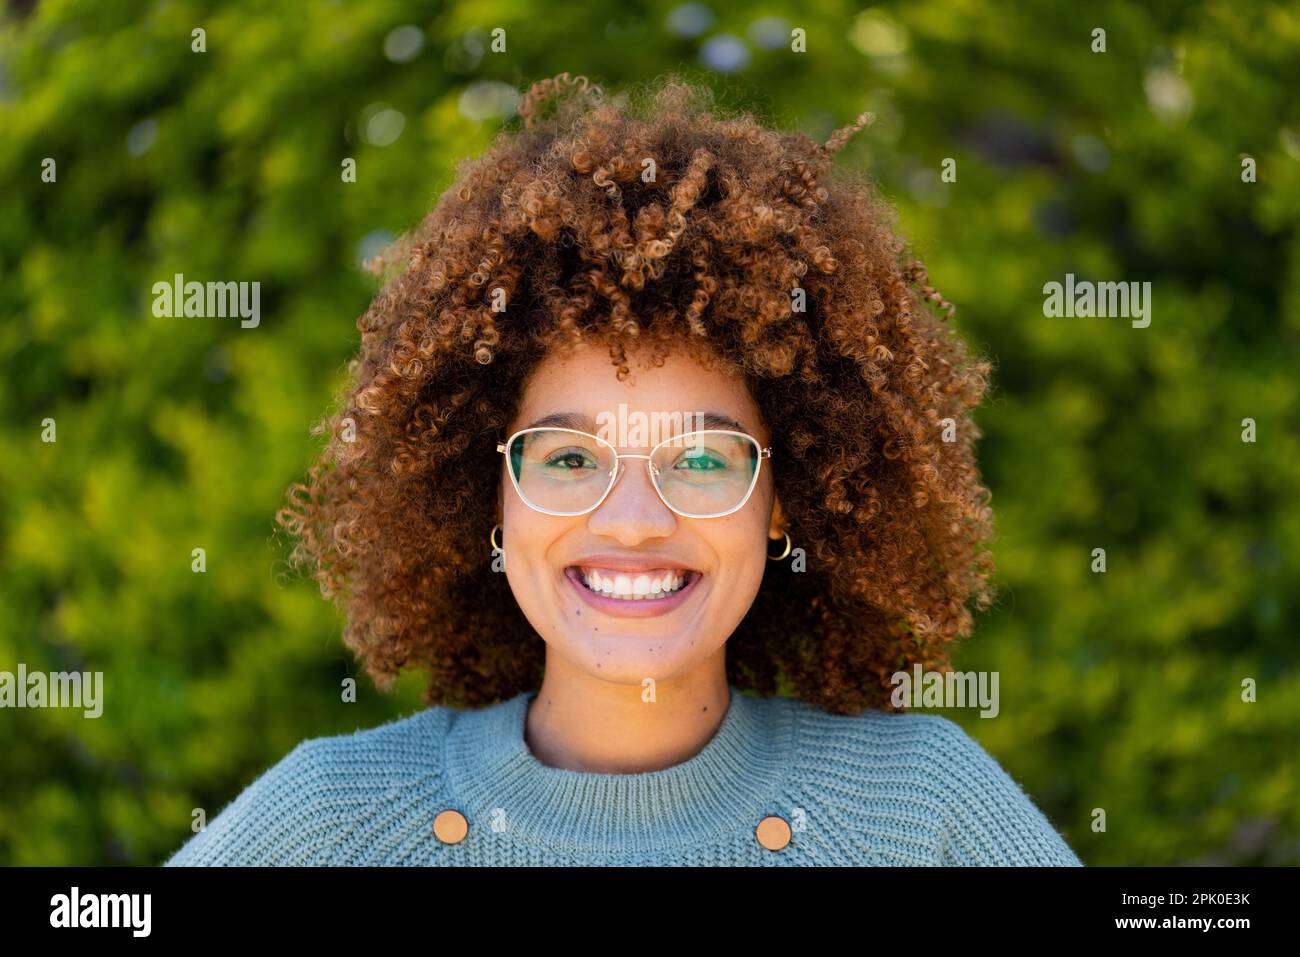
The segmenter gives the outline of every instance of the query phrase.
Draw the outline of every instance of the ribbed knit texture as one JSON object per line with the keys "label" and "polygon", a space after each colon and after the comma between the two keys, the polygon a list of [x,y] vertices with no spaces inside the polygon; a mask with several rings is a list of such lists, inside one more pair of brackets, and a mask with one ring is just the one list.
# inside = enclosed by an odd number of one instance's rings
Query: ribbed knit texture
{"label": "ribbed knit texture", "polygon": [[[796,698],[753,698],[732,687],[728,712],[701,753],[667,769],[633,774],[583,773],[549,767],[534,758],[523,737],[530,691],[481,710],[434,707],[368,730],[306,740],[262,775],[166,861],[165,865],[1048,865],[1081,866],[1080,860],[1017,783],[959,725],[939,715],[869,711],[857,716],[832,715]],[[458,844],[443,844],[433,832],[434,818],[445,809],[459,810],[469,822],[468,835]],[[769,814],[783,818],[793,829],[789,844],[775,852],[759,844],[754,829]]]}

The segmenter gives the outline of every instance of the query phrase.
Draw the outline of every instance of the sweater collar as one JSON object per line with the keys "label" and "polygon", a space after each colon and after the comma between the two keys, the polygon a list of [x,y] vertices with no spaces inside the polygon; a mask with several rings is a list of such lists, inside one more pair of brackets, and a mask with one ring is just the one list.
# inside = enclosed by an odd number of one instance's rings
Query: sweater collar
{"label": "sweater collar", "polygon": [[785,700],[751,698],[730,684],[729,708],[713,736],[699,753],[677,765],[654,771],[625,774],[587,773],[545,766],[529,750],[524,736],[527,708],[538,692],[532,690],[483,709],[459,711],[446,737],[446,768],[453,793],[473,828],[503,828],[510,837],[551,849],[583,852],[620,850],[637,851],[703,842],[756,827],[765,814],[781,810],[772,806],[794,754],[796,721]]}

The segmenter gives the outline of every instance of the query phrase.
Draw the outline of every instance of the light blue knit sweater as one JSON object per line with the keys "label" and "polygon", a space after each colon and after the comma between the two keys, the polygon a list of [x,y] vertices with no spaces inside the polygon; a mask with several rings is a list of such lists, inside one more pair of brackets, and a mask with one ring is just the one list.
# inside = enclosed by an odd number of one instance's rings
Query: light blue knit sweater
{"label": "light blue knit sweater", "polygon": [[[1016,782],[959,725],[939,715],[869,711],[857,716],[832,715],[799,699],[751,697],[732,686],[729,708],[717,731],[698,755],[667,769],[635,774],[582,773],[545,766],[533,756],[524,739],[526,709],[534,691],[477,711],[434,707],[365,731],[305,740],[255,781],[166,861],[166,865],[1081,865],[1080,860]],[[457,843],[444,843],[433,831],[434,818],[449,808],[464,816],[469,832]],[[755,836],[758,823],[774,815],[790,825],[789,843],[770,850]]]}

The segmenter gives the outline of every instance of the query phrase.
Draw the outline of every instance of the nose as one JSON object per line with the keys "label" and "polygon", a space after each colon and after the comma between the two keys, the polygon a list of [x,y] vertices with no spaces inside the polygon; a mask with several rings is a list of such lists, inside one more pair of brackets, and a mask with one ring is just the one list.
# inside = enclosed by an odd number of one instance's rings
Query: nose
{"label": "nose", "polygon": [[646,458],[620,458],[614,486],[601,504],[589,515],[588,526],[591,533],[616,538],[623,546],[632,547],[647,539],[670,536],[676,528],[677,517],[662,501],[652,483]]}

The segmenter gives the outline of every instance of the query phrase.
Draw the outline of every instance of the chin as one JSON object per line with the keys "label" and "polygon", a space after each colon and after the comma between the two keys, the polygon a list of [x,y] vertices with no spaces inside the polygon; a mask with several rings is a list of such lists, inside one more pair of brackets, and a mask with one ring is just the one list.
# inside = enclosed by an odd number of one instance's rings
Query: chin
{"label": "chin", "polygon": [[599,624],[599,632],[584,630],[579,634],[566,634],[564,640],[571,652],[570,657],[591,676],[618,684],[640,685],[648,677],[662,682],[690,668],[689,655],[698,653],[701,646],[690,644],[691,638],[675,630],[658,634],[626,630],[617,623]]}

